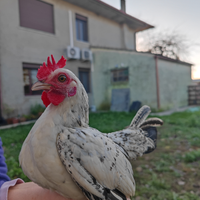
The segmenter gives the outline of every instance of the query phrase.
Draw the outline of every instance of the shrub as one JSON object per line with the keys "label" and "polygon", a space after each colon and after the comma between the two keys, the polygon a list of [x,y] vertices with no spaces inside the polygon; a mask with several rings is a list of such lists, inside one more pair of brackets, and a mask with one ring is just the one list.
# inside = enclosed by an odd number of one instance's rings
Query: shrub
{"label": "shrub", "polygon": [[38,116],[39,115],[43,112],[44,112],[45,108],[41,105],[40,104],[36,104],[32,106],[31,107],[30,111],[32,115]]}
{"label": "shrub", "polygon": [[109,111],[110,109],[110,103],[108,102],[102,102],[98,108],[100,110]]}

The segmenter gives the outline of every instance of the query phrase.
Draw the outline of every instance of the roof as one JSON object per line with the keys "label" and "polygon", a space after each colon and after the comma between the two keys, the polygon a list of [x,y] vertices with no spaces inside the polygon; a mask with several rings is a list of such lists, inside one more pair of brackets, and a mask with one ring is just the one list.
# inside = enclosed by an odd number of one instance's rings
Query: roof
{"label": "roof", "polygon": [[135,32],[136,32],[148,29],[150,28],[154,28],[155,27],[142,21],[128,14],[109,5],[99,0],[63,0],[65,1],[80,7],[95,13],[98,15],[105,17],[118,23],[121,24],[125,23],[126,24],[131,28],[135,30]]}
{"label": "roof", "polygon": [[124,49],[116,48],[105,47],[97,46],[90,46],[91,50],[92,48],[95,49],[103,49],[108,50],[121,51],[132,52],[146,54],[154,56],[155,58],[157,57],[158,59],[165,60],[171,62],[178,63],[190,66],[190,67],[195,64],[193,64],[186,62],[176,59],[168,58],[170,57],[163,56],[159,54],[154,54],[150,52],[145,52],[133,50]]}
{"label": "roof", "polygon": [[193,64],[186,62],[176,59],[174,59],[160,55],[155,55],[155,59],[157,57],[159,59],[166,60],[172,62],[178,63],[186,65],[192,66]]}

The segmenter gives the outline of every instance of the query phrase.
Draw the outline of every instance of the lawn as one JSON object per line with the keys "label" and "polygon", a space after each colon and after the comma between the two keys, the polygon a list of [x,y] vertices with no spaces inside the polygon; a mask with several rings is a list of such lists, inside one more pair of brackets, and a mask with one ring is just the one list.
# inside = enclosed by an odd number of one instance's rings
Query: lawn
{"label": "lawn", "polygon": [[[164,126],[158,129],[159,133],[158,146],[156,150],[151,154],[147,154],[137,160],[132,162],[136,184],[136,196],[132,199],[141,200],[200,200],[200,119],[200,112],[183,112],[181,113],[176,113],[169,116],[160,117],[165,121]],[[18,159],[19,152],[22,144],[33,124],[29,125],[26,125],[4,130],[0,130],[0,136],[3,140],[6,160],[8,167],[8,173],[11,178],[19,177],[26,181],[30,181],[23,173],[19,166]],[[128,125],[132,121],[133,114],[127,113],[115,113],[109,112],[107,113],[94,113],[90,114],[90,126],[94,127],[103,132],[109,132],[122,129]]]}

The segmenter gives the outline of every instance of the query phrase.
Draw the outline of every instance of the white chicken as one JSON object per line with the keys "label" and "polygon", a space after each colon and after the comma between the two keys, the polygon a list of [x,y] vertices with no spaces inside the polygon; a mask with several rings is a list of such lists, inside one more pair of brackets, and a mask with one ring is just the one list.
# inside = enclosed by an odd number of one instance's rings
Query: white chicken
{"label": "white chicken", "polygon": [[[42,94],[42,100],[47,107],[45,111],[35,124],[24,142],[19,156],[20,164],[25,174],[34,182],[43,187],[54,191],[68,198],[79,200],[85,199],[85,197],[90,200],[110,200],[125,199],[135,194],[135,180],[134,182],[132,167],[129,161],[144,153],[155,149],[156,129],[150,130],[148,127],[162,125],[162,121],[158,118],[154,118],[144,121],[150,112],[150,108],[147,106],[142,107],[136,115],[128,128],[117,132],[106,134],[102,133],[88,125],[88,116],[89,110],[87,93],[78,78],[70,71],[63,68],[67,62],[63,57],[56,63],[52,55],[52,64],[48,56],[47,65],[43,64],[38,71],[37,77],[39,81],[32,86],[32,90],[44,90]],[[152,132],[154,137],[149,136]],[[145,127],[148,131],[144,131]]]}

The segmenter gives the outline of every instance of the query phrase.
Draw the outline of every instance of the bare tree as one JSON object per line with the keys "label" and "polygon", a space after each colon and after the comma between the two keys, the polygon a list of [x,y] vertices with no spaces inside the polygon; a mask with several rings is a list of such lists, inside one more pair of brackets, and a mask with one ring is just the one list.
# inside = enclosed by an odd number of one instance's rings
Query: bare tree
{"label": "bare tree", "polygon": [[150,52],[154,54],[158,54],[175,59],[180,59],[189,60],[187,59],[190,54],[190,50],[193,45],[191,41],[188,40],[186,36],[181,34],[174,31],[173,32],[165,31],[160,32],[154,31],[150,32],[152,33],[144,33],[139,36],[143,38],[143,40],[139,42],[139,51],[146,51]]}

